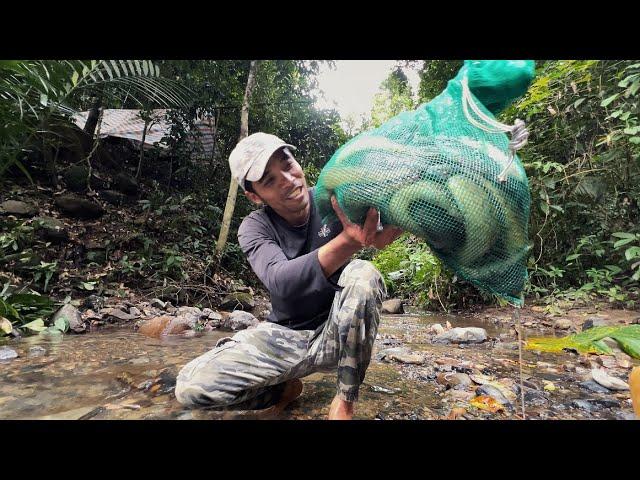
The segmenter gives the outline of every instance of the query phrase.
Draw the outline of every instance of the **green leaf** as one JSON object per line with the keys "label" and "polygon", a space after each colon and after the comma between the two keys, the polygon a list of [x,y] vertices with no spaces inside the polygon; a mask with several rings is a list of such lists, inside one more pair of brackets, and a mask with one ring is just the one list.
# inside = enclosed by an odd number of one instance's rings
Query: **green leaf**
{"label": "green leaf", "polygon": [[618,238],[631,239],[635,239],[637,234],[625,232],[616,232],[611,234],[613,235],[611,236]]}
{"label": "green leaf", "polygon": [[71,79],[72,83],[72,85],[75,87],[77,85],[79,77],[79,75],[77,71],[74,71]]}
{"label": "green leaf", "polygon": [[640,132],[640,126],[635,126],[633,127],[629,127],[624,129],[623,132],[628,135],[634,135],[639,132]]}
{"label": "green leaf", "polygon": [[634,241],[636,239],[632,238],[627,238],[618,241],[614,243],[614,249],[620,248],[619,247],[630,243]]}
{"label": "green leaf", "polygon": [[619,93],[618,93],[609,97],[601,102],[601,106],[604,107],[608,106],[608,105],[616,99],[619,95]]}
{"label": "green leaf", "polygon": [[565,261],[571,261],[576,259],[580,257],[582,255],[580,254],[573,254],[566,257]]}
{"label": "green leaf", "polygon": [[60,316],[55,322],[55,327],[62,332],[66,332],[68,329],[70,324],[68,319],[64,316]]}
{"label": "green leaf", "polygon": [[121,75],[117,64],[116,61],[112,60],[110,60],[111,65],[113,68],[117,77],[120,77]]}
{"label": "green leaf", "polygon": [[543,202],[539,202],[539,207],[544,214],[547,215],[549,214],[549,205],[545,202],[541,201]]}
{"label": "green leaf", "polygon": [[640,257],[640,247],[636,246],[635,246],[628,248],[625,252],[625,257],[628,261]]}
{"label": "green leaf", "polygon": [[636,136],[629,138],[629,142],[635,144],[640,144],[640,136]]}
{"label": "green leaf", "polygon": [[45,330],[48,328],[44,326],[44,321],[41,319],[37,319],[22,326],[23,328],[27,328],[31,330],[36,332],[40,332]]}
{"label": "green leaf", "polygon": [[44,93],[40,95],[40,104],[45,107],[47,106],[48,102],[48,96]]}
{"label": "green leaf", "polygon": [[149,72],[149,68],[148,61],[146,61],[146,60],[142,62],[143,72],[145,76],[148,76]]}
{"label": "green leaf", "polygon": [[4,332],[6,335],[10,334],[13,329],[12,324],[9,320],[3,317],[0,317],[0,331]]}
{"label": "green leaf", "polygon": [[14,305],[21,305],[26,307],[41,308],[51,309],[55,306],[55,302],[48,297],[43,295],[27,294],[14,294],[7,297],[7,301]]}
{"label": "green leaf", "polygon": [[7,301],[0,298],[0,315],[4,317],[8,317],[17,320],[21,320],[21,317],[17,310]]}
{"label": "green leaf", "polygon": [[585,98],[581,98],[574,102],[573,107],[576,108],[585,101]]}

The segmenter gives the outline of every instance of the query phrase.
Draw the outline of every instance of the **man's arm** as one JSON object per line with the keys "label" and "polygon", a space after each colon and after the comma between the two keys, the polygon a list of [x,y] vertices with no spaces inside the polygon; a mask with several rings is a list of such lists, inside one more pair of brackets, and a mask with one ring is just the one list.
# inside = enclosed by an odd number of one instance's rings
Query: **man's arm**
{"label": "man's arm", "polygon": [[351,223],[339,206],[335,196],[332,196],[331,201],[334,209],[343,226],[343,231],[329,242],[318,249],[318,260],[326,279],[337,271],[343,265],[348,262],[352,255],[367,246],[373,246],[378,249],[382,249],[399,237],[404,232],[400,228],[393,226],[387,226],[378,233],[377,226],[378,215],[376,210],[372,208],[368,211],[364,226]]}
{"label": "man's arm", "polygon": [[295,297],[315,291],[321,291],[330,286],[334,287],[325,275],[323,270],[318,260],[318,249],[304,255],[291,259],[287,258],[282,249],[275,240],[267,227],[260,221],[254,218],[247,218],[241,225],[238,232],[238,241],[254,272],[269,291],[271,295],[282,298]]}

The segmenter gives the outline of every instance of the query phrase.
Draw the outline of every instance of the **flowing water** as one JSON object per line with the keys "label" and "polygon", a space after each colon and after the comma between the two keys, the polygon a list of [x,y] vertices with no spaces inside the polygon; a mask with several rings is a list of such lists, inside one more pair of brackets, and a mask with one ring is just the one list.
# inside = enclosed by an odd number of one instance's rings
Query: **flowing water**
{"label": "flowing water", "polygon": [[[19,353],[16,359],[0,361],[0,419],[197,419],[252,418],[248,416],[182,407],[173,396],[176,374],[184,364],[213,347],[219,338],[232,335],[228,332],[210,332],[191,337],[148,338],[130,328],[118,328],[78,335],[37,335],[3,343]],[[517,419],[520,412],[518,349],[514,330],[507,325],[476,318],[448,316],[393,315],[382,318],[373,354],[356,411],[356,419],[444,419],[454,407],[465,408],[465,418]],[[579,385],[589,367],[584,358],[569,354],[542,354],[524,351],[525,403],[527,418],[582,418],[601,419],[632,418],[632,409],[627,392],[593,392]],[[304,389],[302,396],[291,404],[280,418],[289,419],[324,419],[336,388],[336,375],[316,373],[303,379]],[[486,328],[490,341],[475,345],[441,345],[432,343],[428,327],[433,323],[444,324],[448,321],[454,326]],[[497,382],[509,401],[508,407],[493,412],[468,405],[479,382]],[[420,364],[403,363],[385,356],[385,350],[403,348],[424,358]],[[457,373],[469,374],[475,381],[467,385],[447,386],[447,379]],[[540,336],[541,330],[524,333]]]}

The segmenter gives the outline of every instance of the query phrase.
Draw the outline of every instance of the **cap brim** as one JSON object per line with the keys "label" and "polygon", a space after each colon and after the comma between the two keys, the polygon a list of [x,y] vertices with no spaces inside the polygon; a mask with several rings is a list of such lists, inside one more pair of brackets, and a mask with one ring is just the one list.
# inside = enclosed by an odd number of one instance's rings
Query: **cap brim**
{"label": "cap brim", "polygon": [[286,147],[295,150],[297,148],[289,144],[281,144],[271,149],[267,149],[262,152],[260,156],[253,164],[248,171],[245,177],[245,181],[257,181],[261,179],[264,173],[264,171],[269,160],[274,153],[280,149]]}

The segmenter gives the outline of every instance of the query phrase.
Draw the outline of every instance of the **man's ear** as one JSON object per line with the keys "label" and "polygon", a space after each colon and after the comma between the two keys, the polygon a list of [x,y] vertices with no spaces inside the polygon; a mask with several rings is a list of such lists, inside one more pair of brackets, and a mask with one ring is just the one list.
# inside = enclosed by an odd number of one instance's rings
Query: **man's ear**
{"label": "man's ear", "polygon": [[261,198],[256,194],[252,192],[245,191],[244,193],[247,198],[253,203],[259,206],[263,204],[263,202]]}

